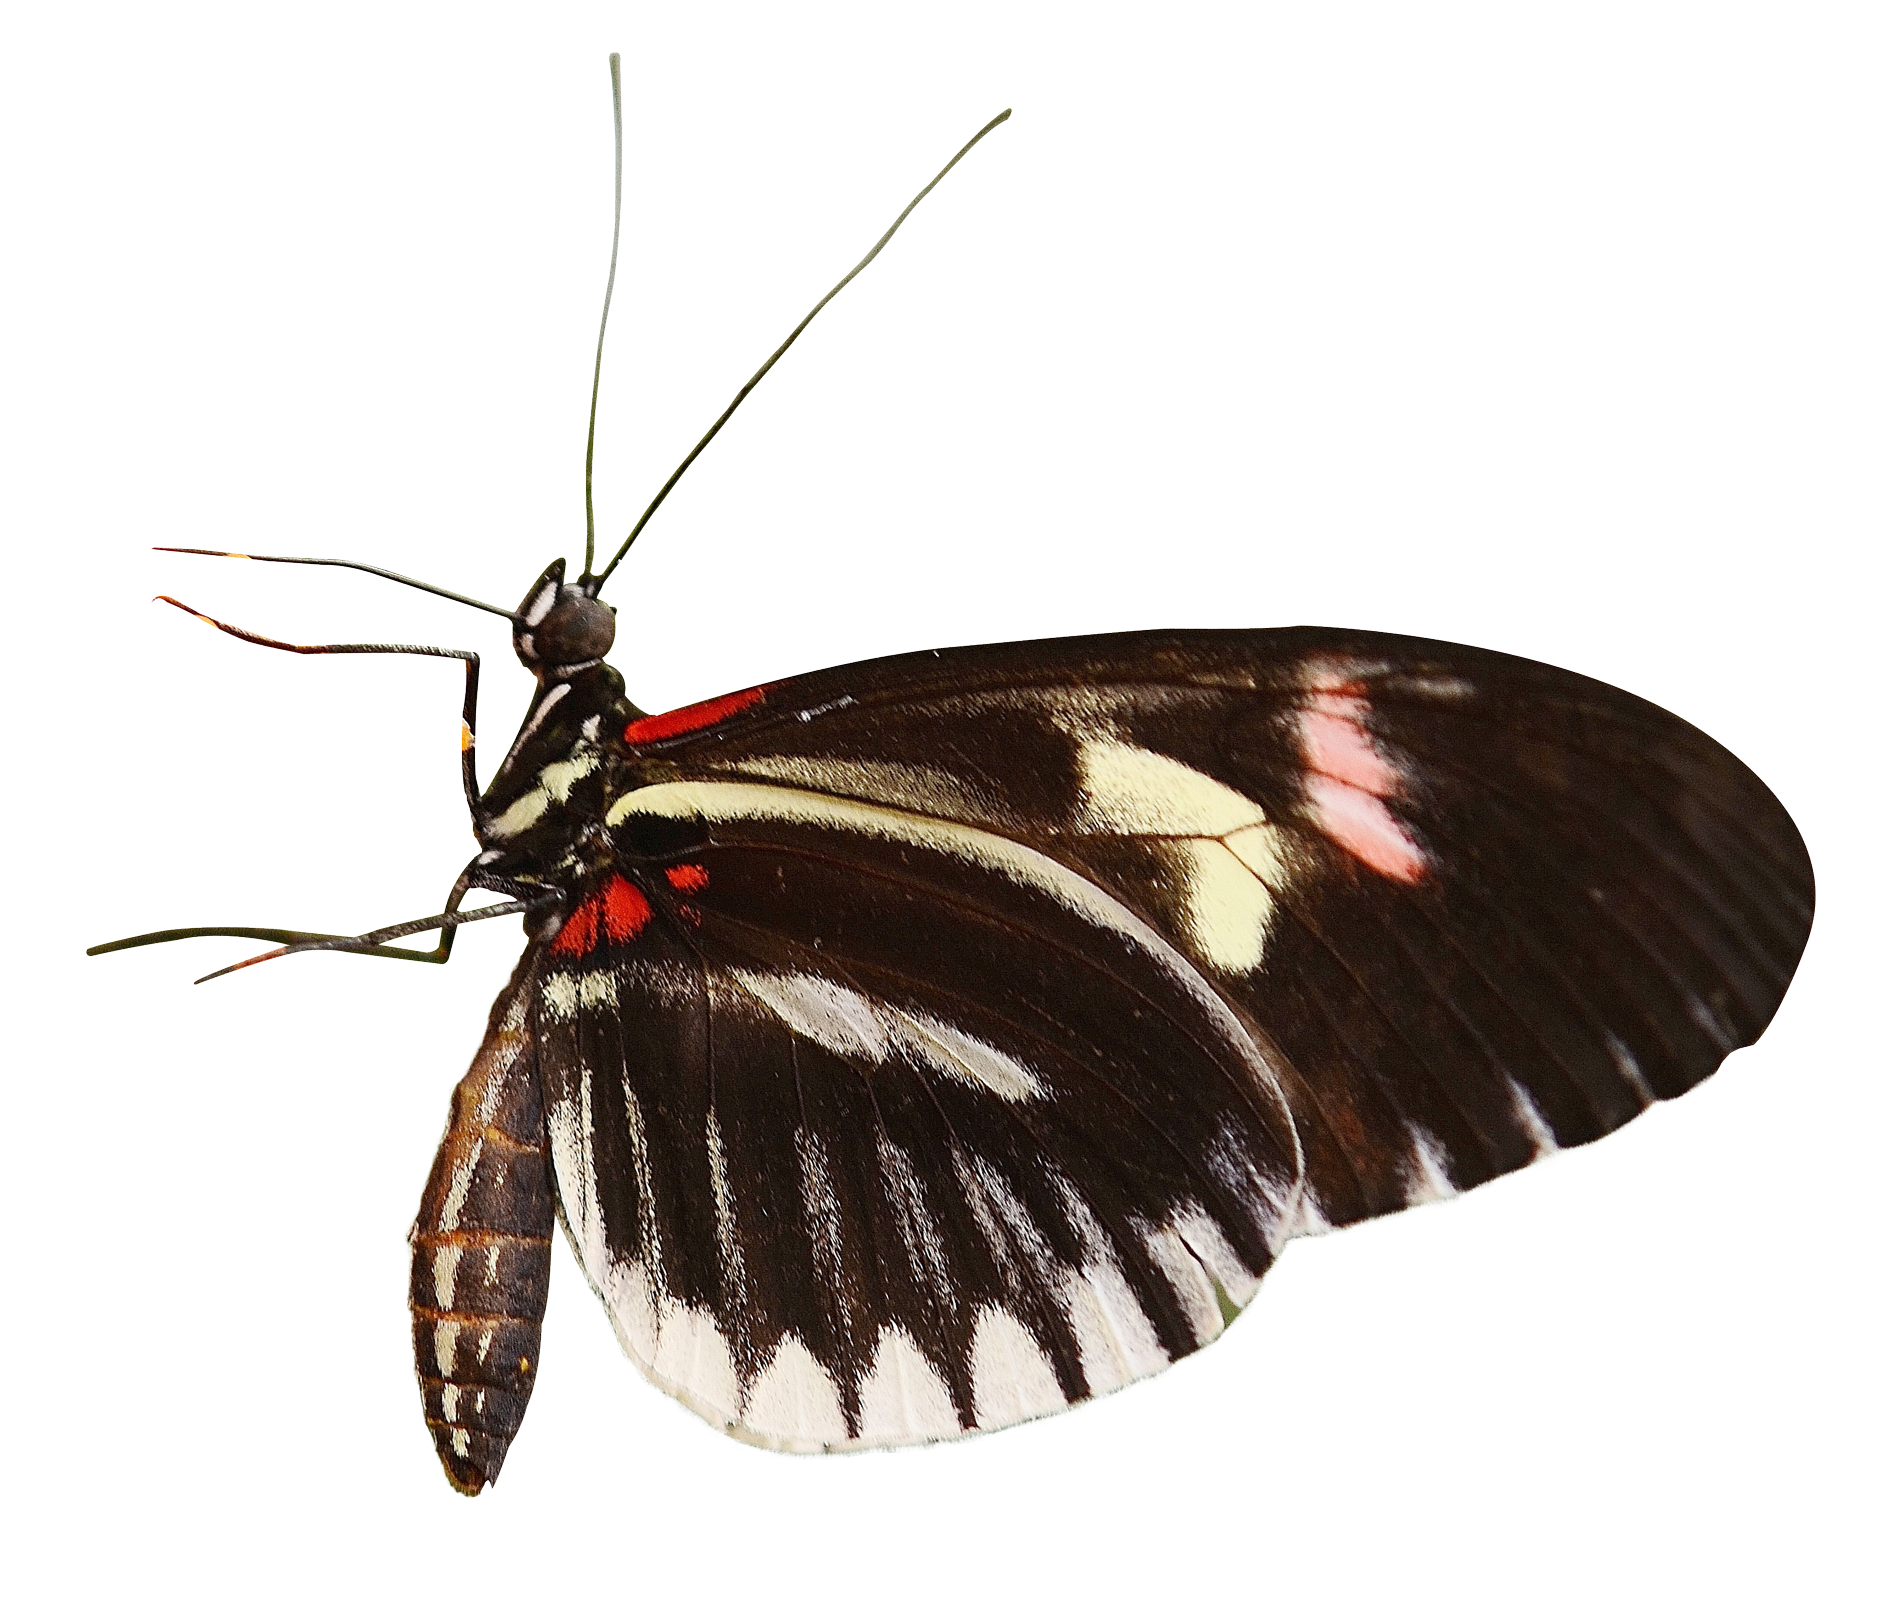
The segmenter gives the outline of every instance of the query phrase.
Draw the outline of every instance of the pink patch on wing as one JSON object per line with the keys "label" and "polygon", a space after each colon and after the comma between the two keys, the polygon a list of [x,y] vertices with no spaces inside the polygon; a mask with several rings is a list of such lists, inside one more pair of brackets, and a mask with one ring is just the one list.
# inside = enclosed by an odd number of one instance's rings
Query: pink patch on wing
{"label": "pink patch on wing", "polygon": [[754,687],[660,714],[643,717],[628,724],[624,731],[625,742],[635,746],[657,742],[712,726],[763,700],[764,689]]}
{"label": "pink patch on wing", "polygon": [[1367,707],[1362,688],[1329,665],[1316,664],[1309,673],[1310,689],[1298,720],[1301,749],[1308,771],[1305,787],[1311,816],[1331,839],[1372,869],[1399,882],[1416,883],[1426,875],[1426,859],[1382,801],[1402,788],[1403,774],[1374,743],[1363,723]]}
{"label": "pink patch on wing", "polygon": [[1315,818],[1331,838],[1371,868],[1395,880],[1416,884],[1425,876],[1425,860],[1376,795],[1317,772],[1307,778],[1307,796]]}
{"label": "pink patch on wing", "polygon": [[1311,696],[1313,701],[1326,701],[1324,708],[1303,710],[1300,720],[1303,751],[1309,769],[1374,795],[1384,795],[1398,791],[1399,773],[1381,754],[1357,719],[1348,719],[1330,702],[1344,700],[1346,695],[1328,694]]}

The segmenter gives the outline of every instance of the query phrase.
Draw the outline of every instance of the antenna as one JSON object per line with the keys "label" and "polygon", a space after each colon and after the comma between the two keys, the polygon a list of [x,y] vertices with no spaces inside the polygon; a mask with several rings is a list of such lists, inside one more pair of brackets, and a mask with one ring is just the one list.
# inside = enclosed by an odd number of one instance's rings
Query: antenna
{"label": "antenna", "polygon": [[321,557],[287,557],[169,546],[154,546],[155,552],[171,552],[274,563],[332,566],[364,572],[512,620],[515,615],[514,611],[486,603],[422,581],[378,567],[345,559]]}
{"label": "antenna", "polygon": [[982,138],[1010,117],[1012,111],[1005,109],[976,133],[912,200],[867,254],[813,307],[737,394],[659,490],[606,567],[583,585],[595,596],[681,477],[751,392],[822,309],[878,255],[915,208]]}
{"label": "antenna", "polygon": [[592,484],[598,399],[605,335],[617,268],[617,258],[621,227],[623,158],[622,95],[619,53],[615,51],[608,56],[612,89],[615,157],[614,176],[614,224],[609,268],[598,337],[590,405],[585,462],[585,482],[586,548],[582,582],[591,573],[595,544],[595,525]]}

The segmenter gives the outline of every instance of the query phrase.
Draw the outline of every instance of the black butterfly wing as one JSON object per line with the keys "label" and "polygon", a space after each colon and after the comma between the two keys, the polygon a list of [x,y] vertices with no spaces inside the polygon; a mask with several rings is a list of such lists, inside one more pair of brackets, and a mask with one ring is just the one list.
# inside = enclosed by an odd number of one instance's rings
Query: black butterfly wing
{"label": "black butterfly wing", "polygon": [[1805,941],[1813,888],[1801,839],[1768,790],[1718,744],[1643,700],[1548,666],[1423,640],[1297,628],[1271,633],[1130,635],[939,652],[838,669],[633,724],[625,734],[645,779],[609,811],[615,845],[649,915],[635,935],[549,955],[538,1012],[560,1190],[584,1261],[635,1358],[709,1416],[780,1447],[896,1442],[1007,1422],[1121,1384],[1215,1336],[1287,1238],[1447,1194],[1604,1132],[1699,1080],[1767,1025]]}
{"label": "black butterfly wing", "polygon": [[550,1141],[569,1231],[631,1354],[670,1392],[753,1440],[793,1449],[917,1441],[1023,1420],[1151,1372],[1217,1334],[1227,1306],[1246,1302],[1287,1230],[1300,1175],[1297,1141],[1274,1063],[1193,964],[1115,898],[1044,855],[973,828],[764,785],[675,783],[643,790],[618,819],[626,900],[652,906],[626,938],[556,939],[545,957],[535,1027],[551,1106]]}
{"label": "black butterfly wing", "polygon": [[1324,1218],[1338,1224],[1407,1203],[1415,1185],[1465,1187],[1523,1163],[1545,1145],[1584,1142],[1699,1080],[1764,1029],[1792,975],[1812,917],[1813,881],[1799,833],[1764,784],[1705,734],[1643,700],[1554,667],[1455,645],[1321,628],[1269,632],[1124,635],[940,652],[848,667],[774,686],[740,715],[653,748],[690,775],[755,778],[897,805],[999,831],[1081,869],[1144,914],[1269,1038],[1295,1074],[1312,1194]]}

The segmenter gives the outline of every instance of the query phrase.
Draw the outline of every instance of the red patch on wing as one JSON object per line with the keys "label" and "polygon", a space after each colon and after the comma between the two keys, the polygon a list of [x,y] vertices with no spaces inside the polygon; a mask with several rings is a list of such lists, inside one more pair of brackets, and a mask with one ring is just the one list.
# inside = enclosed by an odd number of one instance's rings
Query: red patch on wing
{"label": "red patch on wing", "polygon": [[600,906],[596,899],[590,898],[582,903],[570,916],[553,941],[552,946],[556,952],[576,957],[589,952],[596,946],[599,934]]}
{"label": "red patch on wing", "polygon": [[616,874],[598,891],[576,908],[553,941],[552,948],[559,953],[577,957],[595,950],[603,934],[610,942],[626,942],[637,936],[651,920],[651,904],[638,887]]}
{"label": "red patch on wing", "polygon": [[703,866],[688,863],[668,867],[665,874],[670,884],[680,893],[692,893],[704,888],[709,881],[709,873]]}
{"label": "red patch on wing", "polygon": [[611,878],[600,896],[603,928],[607,937],[614,942],[625,942],[638,935],[651,919],[651,908],[646,896],[636,887],[617,875]]}
{"label": "red patch on wing", "polygon": [[628,724],[624,732],[625,741],[636,746],[662,741],[716,724],[763,700],[764,689],[754,687],[656,715],[646,716]]}

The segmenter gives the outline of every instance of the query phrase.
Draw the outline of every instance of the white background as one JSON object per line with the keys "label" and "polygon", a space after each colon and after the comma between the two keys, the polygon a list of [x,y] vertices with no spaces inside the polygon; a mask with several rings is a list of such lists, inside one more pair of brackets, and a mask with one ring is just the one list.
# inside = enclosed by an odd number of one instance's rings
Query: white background
{"label": "white background", "polygon": [[[1893,726],[1896,38],[1887,7],[1834,5],[1025,6],[18,6],[0,43],[4,197],[8,871],[4,1563],[12,1590],[731,1592],[1866,1592],[1894,1579]],[[356,556],[512,606],[549,557],[578,557],[585,401],[609,226],[608,48],[627,58],[628,214],[598,453],[603,526],[621,530],[747,374],[965,137],[1004,104],[1016,108],[777,369],[685,481],[611,588],[632,695],[649,711],[825,664],[920,646],[1162,625],[1346,624],[1531,654],[1630,688],[1705,727],[1765,777],[1806,831],[1822,899],[1810,952],[1772,1031],[1708,1084],[1613,1137],[1448,1204],[1294,1248],[1230,1336],[1160,1379],[1065,1416],[973,1443],[894,1455],[790,1460],[730,1443],[640,1379],[567,1258],[558,1259],[535,1403],[497,1491],[463,1502],[434,1464],[410,1375],[404,1236],[456,1081],[520,941],[513,922],[467,930],[449,968],[311,956],[196,989],[189,979],[257,947],[201,941],[86,961],[83,945],[159,926],[244,921],[350,932],[433,910],[472,848],[454,775],[458,668],[426,661],[295,659],[224,640],[150,598],[156,591],[293,641],[426,641],[486,651],[489,761],[526,699],[501,622],[363,577],[148,554],[155,543]]]}

